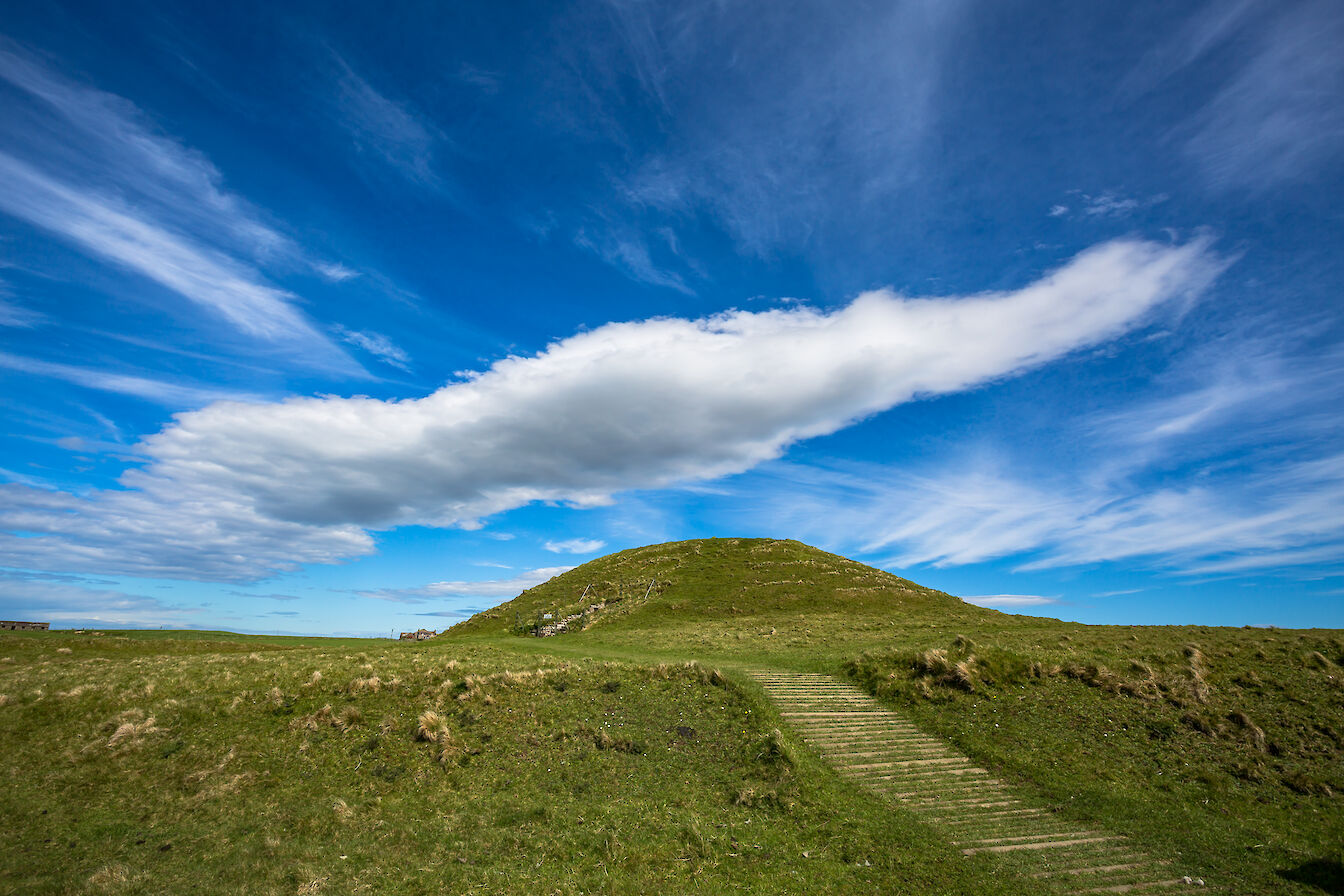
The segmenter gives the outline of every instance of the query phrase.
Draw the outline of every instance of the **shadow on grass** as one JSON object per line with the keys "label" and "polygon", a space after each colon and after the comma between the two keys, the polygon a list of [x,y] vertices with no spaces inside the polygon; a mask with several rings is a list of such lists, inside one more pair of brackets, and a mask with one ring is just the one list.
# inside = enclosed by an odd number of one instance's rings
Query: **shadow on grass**
{"label": "shadow on grass", "polygon": [[1315,887],[1333,896],[1344,896],[1344,864],[1337,860],[1315,859],[1290,869],[1281,870],[1277,873],[1282,877],[1295,882]]}

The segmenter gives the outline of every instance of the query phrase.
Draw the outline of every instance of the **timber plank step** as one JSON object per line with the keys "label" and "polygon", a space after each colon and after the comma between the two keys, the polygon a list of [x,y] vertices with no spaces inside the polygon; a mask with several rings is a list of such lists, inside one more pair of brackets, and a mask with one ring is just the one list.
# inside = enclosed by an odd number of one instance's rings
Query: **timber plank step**
{"label": "timber plank step", "polygon": [[788,724],[846,779],[880,794],[946,832],[949,842],[965,855],[1001,856],[1015,868],[1036,866],[1038,870],[1025,872],[1026,877],[1055,883],[1074,893],[1136,893],[1185,886],[1188,878],[1172,879],[1169,863],[1144,854],[1125,837],[1081,825],[1031,801],[1027,792],[1002,782],[942,738],[929,735],[907,719],[881,705],[872,696],[839,679],[818,673],[761,672],[752,674]]}

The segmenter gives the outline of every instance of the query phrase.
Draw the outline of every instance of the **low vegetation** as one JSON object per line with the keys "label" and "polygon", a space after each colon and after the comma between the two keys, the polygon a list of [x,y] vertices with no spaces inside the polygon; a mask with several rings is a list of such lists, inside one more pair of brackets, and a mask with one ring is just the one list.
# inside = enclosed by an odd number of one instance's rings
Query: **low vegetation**
{"label": "low vegetation", "polygon": [[[45,893],[594,892],[1039,893],[1043,885],[990,856],[963,857],[948,834],[843,780],[806,747],[744,672],[756,667],[847,675],[889,706],[1062,812],[1127,835],[1149,852],[1201,869],[1221,893],[1344,893],[1344,636],[1342,632],[1086,626],[1000,614],[796,542],[727,539],[652,546],[588,563],[423,643],[251,637],[214,633],[7,633],[0,637],[0,808],[15,834],[0,863],[0,891]],[[537,617],[583,612],[583,624],[553,638],[523,636]]]}

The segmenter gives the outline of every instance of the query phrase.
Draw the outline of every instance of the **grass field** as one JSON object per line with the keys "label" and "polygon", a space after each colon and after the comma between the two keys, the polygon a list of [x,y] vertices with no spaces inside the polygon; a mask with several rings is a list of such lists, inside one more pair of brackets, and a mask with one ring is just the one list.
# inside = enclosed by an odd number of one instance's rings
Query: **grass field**
{"label": "grass field", "polygon": [[[407,893],[480,892],[519,893],[1052,893],[1014,863],[959,853],[949,833],[843,779],[800,740],[745,669],[812,670],[844,677],[1062,814],[1125,834],[1148,851],[1200,869],[1219,893],[1344,893],[1344,675],[1344,633],[1226,629],[1093,627],[999,614],[795,542],[730,539],[652,546],[588,563],[426,643],[244,636],[217,633],[6,633],[0,636],[0,808],[13,833],[0,864],[0,893]],[[518,635],[546,615],[581,615],[568,632],[548,639]]]}

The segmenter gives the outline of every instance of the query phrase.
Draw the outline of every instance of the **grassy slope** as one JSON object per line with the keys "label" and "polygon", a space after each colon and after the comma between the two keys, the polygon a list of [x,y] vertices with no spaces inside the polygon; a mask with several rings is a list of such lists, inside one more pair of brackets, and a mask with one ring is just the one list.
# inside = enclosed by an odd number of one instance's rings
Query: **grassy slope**
{"label": "grassy slope", "polygon": [[289,642],[261,638],[101,637],[50,634],[0,637],[0,775],[0,810],[12,835],[0,858],[0,892],[91,893],[233,892],[240,893],[550,893],[745,892],[872,893],[900,891],[1016,893],[984,863],[966,863],[933,833],[848,786],[772,730],[780,721],[757,695],[697,666],[550,660],[487,645]]}
{"label": "grassy slope", "polygon": [[[51,633],[0,637],[0,769],[6,777],[0,811],[19,820],[20,842],[0,860],[0,889],[64,892],[178,892],[203,879],[240,892],[462,891],[474,885],[498,892],[830,892],[1035,893],[1038,884],[1004,876],[992,861],[957,857],[944,836],[845,784],[791,739],[770,740],[779,718],[735,669],[765,665],[846,673],[1003,775],[1035,787],[1067,812],[1130,833],[1157,853],[1179,854],[1237,892],[1344,893],[1338,877],[1344,818],[1340,800],[1341,633],[1096,627],[1001,615],[795,542],[726,539],[645,547],[588,563],[424,644],[146,635],[125,641]],[[540,640],[509,634],[515,622],[606,600],[585,631]],[[444,744],[415,739],[417,718],[432,707],[443,716]],[[728,671],[726,686],[679,664],[693,658]],[[563,665],[562,671],[529,677],[500,673]],[[1184,648],[1198,645],[1197,675]]]}
{"label": "grassy slope", "polygon": [[[596,560],[527,592],[514,603],[453,630],[460,637],[509,627],[511,615],[564,610],[588,583],[648,580],[656,572],[665,585],[645,603],[613,615],[598,614],[585,631],[544,640],[568,651],[695,656],[726,666],[774,665],[848,673],[889,702],[1006,777],[1037,788],[1064,811],[1130,834],[1160,853],[1180,855],[1243,892],[1317,892],[1344,892],[1344,633],[1185,627],[1087,626],[989,611],[796,542],[724,539],[648,547]],[[943,649],[949,673],[974,654],[969,681],[921,668],[925,650]]]}

